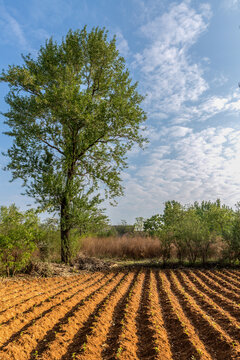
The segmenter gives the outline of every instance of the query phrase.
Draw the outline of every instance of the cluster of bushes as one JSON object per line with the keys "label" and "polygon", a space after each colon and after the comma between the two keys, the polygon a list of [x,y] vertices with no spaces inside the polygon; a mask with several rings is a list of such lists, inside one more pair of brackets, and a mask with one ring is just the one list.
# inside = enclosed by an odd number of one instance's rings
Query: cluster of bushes
{"label": "cluster of bushes", "polygon": [[60,241],[59,232],[56,221],[49,219],[45,222],[41,223],[36,211],[32,209],[22,213],[14,204],[8,207],[4,206],[0,206],[0,273],[6,273],[8,276],[20,271],[27,267],[31,259],[36,258],[42,260],[47,260],[50,255],[53,258],[60,249]]}
{"label": "cluster of bushes", "polygon": [[[0,206],[0,274],[13,275],[18,272],[30,269],[36,266],[42,266],[41,262],[59,262],[61,259],[61,242],[59,220],[52,218],[48,218],[41,222],[38,212],[34,208],[24,212],[20,211],[14,204],[8,207],[4,206]],[[81,239],[85,234],[94,233],[98,230],[100,225],[105,225],[105,217],[97,215],[95,223],[92,219],[86,219],[78,224],[71,232],[71,240],[70,249],[73,256],[76,256],[81,246]]]}
{"label": "cluster of bushes", "polygon": [[235,211],[227,206],[221,204],[220,199],[215,202],[205,201],[201,203],[196,202],[192,205],[184,206],[175,201],[169,201],[165,203],[164,211],[162,215],[155,215],[143,222],[143,228],[145,233],[151,236],[159,239],[162,249],[162,258],[164,262],[177,258],[180,263],[186,260],[192,263],[199,261],[203,263],[210,259],[217,261],[236,262],[240,262],[240,209],[238,204]]}

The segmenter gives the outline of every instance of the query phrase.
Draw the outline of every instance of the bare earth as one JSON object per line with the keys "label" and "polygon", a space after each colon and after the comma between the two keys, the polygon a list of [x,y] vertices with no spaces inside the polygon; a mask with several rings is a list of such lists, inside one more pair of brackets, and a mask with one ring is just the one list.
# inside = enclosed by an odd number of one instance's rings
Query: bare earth
{"label": "bare earth", "polygon": [[240,359],[240,270],[163,270],[147,268],[122,270],[116,269],[92,273],[85,272],[67,277],[35,278],[12,280],[0,280],[0,360],[27,360],[40,359],[44,360],[101,359],[140,359],[185,360],[210,359],[221,360]]}

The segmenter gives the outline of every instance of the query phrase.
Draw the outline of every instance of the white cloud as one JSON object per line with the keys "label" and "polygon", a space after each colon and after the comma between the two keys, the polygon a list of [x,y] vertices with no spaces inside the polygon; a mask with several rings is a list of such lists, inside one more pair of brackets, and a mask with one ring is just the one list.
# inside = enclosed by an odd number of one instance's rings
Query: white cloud
{"label": "white cloud", "polygon": [[[208,28],[211,11],[209,4],[200,4],[198,10],[194,9],[191,5],[191,1],[185,0],[178,4],[174,3],[170,6],[168,11],[159,16],[157,15],[150,20],[146,15],[147,21],[141,27],[141,33],[148,41],[147,45],[140,54],[140,52],[135,55],[135,61],[133,65],[140,71],[141,81],[143,84],[143,91],[147,93],[147,97],[145,101],[145,106],[150,118],[156,122],[165,122],[170,119],[172,124],[181,125],[194,121],[205,121],[221,113],[225,113],[229,115],[239,113],[240,109],[240,92],[235,89],[230,90],[226,95],[221,95],[214,94],[210,86],[221,86],[227,81],[227,77],[222,73],[209,84],[204,77],[203,63],[210,62],[209,58],[203,57],[198,63],[194,62],[190,54],[191,47],[196,43],[198,39]],[[230,1],[232,5],[240,3],[240,1]]]}
{"label": "white cloud", "polygon": [[117,49],[118,49],[121,55],[125,57],[129,55],[129,48],[127,40],[126,40],[123,35],[119,30],[116,34],[117,43],[116,46],[117,44]]}
{"label": "white cloud", "polygon": [[226,75],[222,74],[219,74],[219,75],[215,77],[212,81],[212,85],[213,84],[219,87],[220,87],[227,83],[228,81],[228,77],[227,79]]}
{"label": "white cloud", "polygon": [[185,131],[185,136],[175,138],[176,127],[164,128],[167,135],[165,142],[153,148],[148,155],[147,161],[132,172],[129,172],[129,177],[125,180],[126,193],[126,197],[119,201],[119,207],[111,210],[113,220],[117,214],[126,213],[129,218],[129,222],[134,221],[134,217],[139,216],[149,217],[162,211],[164,202],[168,200],[174,199],[184,204],[205,200],[215,200],[219,198],[228,205],[233,207],[240,198],[240,188],[239,184],[240,174],[240,167],[239,163],[240,155],[240,130],[237,131],[232,128],[209,128],[196,132],[190,129]]}
{"label": "white cloud", "polygon": [[239,8],[240,2],[240,0],[222,0],[222,7],[229,10],[237,10],[235,9]]}
{"label": "white cloud", "polygon": [[178,112],[186,101],[196,101],[208,89],[208,85],[203,76],[203,71],[200,64],[194,63],[191,59],[189,52],[190,47],[196,42],[199,37],[207,28],[210,15],[210,7],[206,4],[201,6],[198,12],[191,7],[189,1],[184,1],[178,5],[174,4],[169,11],[160,16],[156,17],[141,27],[141,32],[145,38],[149,41],[148,46],[140,53],[136,54],[134,64],[141,72],[148,96],[146,102],[149,112],[154,106],[154,111],[158,110],[165,113]]}
{"label": "white cloud", "polygon": [[173,123],[178,124],[183,124],[192,121],[196,122],[197,121],[205,121],[221,113],[225,113],[229,115],[235,114],[240,112],[240,90],[233,90],[229,95],[223,96],[212,95],[204,98],[200,101],[196,105],[188,106],[183,105],[180,114],[175,116],[172,121]]}
{"label": "white cloud", "polygon": [[165,136],[176,137],[185,137],[187,134],[192,133],[192,129],[186,127],[180,126],[174,126],[170,127],[164,127],[162,128],[160,133],[161,137],[167,137]]}
{"label": "white cloud", "polygon": [[25,50],[29,50],[30,48],[22,27],[19,23],[6,9],[2,0],[0,3],[0,21],[1,37],[1,41],[7,43],[5,42],[9,42],[21,47]]}

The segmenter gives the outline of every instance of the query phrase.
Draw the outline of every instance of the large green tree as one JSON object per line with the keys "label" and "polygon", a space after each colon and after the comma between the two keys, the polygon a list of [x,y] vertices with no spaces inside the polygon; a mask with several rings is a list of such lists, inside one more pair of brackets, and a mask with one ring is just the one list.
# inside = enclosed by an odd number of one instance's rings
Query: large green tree
{"label": "large green tree", "polygon": [[19,178],[23,179],[27,194],[35,198],[42,208],[59,212],[61,228],[61,257],[63,262],[70,262],[70,231],[77,218],[77,214],[85,207],[94,206],[99,202],[99,197],[93,195],[99,187],[105,188],[106,196],[113,198],[123,193],[120,174],[126,166],[126,153],[135,144],[142,146],[145,140],[141,133],[141,125],[147,117],[140,106],[143,98],[137,91],[137,84],[132,82],[124,60],[117,50],[115,37],[109,41],[106,29],[93,28],[89,33],[85,26],[82,30],[70,31],[59,45],[50,38],[40,49],[35,59],[30,56],[23,56],[23,66],[11,66],[1,74],[1,80],[10,84],[10,90],[5,99],[10,108],[5,114],[7,124],[11,129],[6,133],[13,138],[13,143],[7,154],[11,160],[6,168],[12,171],[13,179]]}

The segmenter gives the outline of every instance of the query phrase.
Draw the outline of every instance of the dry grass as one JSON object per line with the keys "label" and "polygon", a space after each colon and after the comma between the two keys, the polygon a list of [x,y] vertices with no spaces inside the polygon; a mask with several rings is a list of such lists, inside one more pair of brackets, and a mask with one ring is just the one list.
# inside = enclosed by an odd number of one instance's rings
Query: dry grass
{"label": "dry grass", "polygon": [[85,255],[89,256],[114,258],[141,259],[161,257],[162,253],[161,244],[159,240],[148,237],[142,237],[120,237],[98,238],[88,238],[84,239],[82,245],[81,250]]}

